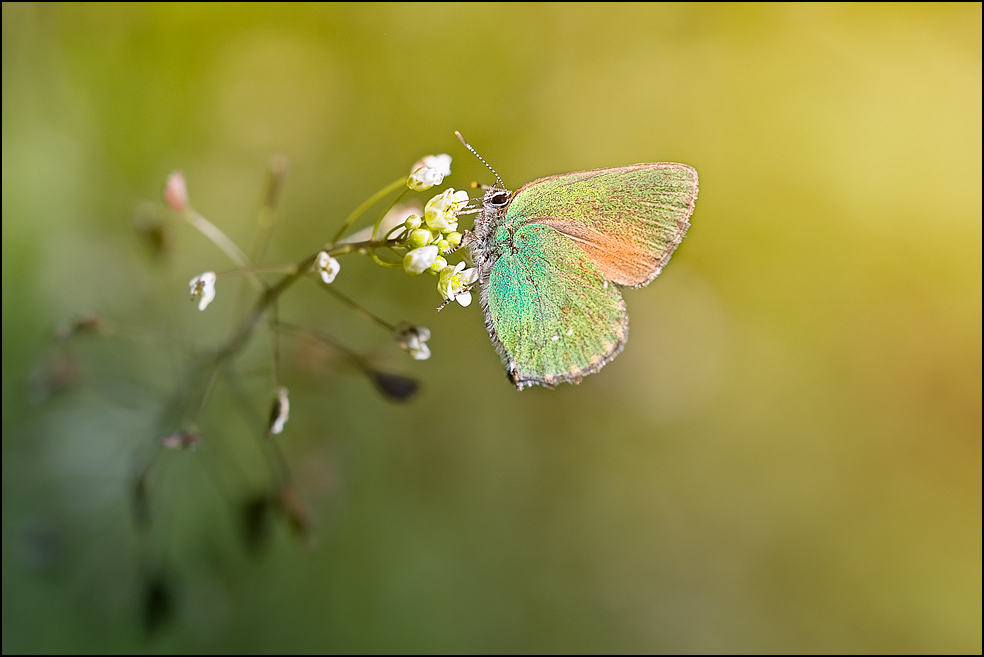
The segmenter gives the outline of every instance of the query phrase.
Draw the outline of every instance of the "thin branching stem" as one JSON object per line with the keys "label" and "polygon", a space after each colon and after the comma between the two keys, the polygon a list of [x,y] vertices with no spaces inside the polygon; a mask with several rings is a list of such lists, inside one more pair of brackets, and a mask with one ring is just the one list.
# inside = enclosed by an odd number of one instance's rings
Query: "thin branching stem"
{"label": "thin branching stem", "polygon": [[203,393],[201,397],[200,403],[193,417],[192,422],[197,425],[199,418],[207,405],[208,401],[210,397],[220,369],[216,366],[212,366],[210,369]]}
{"label": "thin branching stem", "polygon": [[266,273],[275,273],[288,274],[296,272],[296,265],[292,264],[286,264],[282,265],[277,265],[261,266],[255,265],[247,267],[233,269],[217,273],[216,276],[217,280],[237,275],[247,274],[250,275]]}
{"label": "thin branching stem", "polygon": [[[265,290],[257,300],[249,314],[226,343],[215,354],[214,360],[217,364],[237,354],[246,344],[270,305],[278,299],[281,294],[307,273],[318,257],[317,253],[309,256],[296,265],[296,269]],[[394,240],[370,240],[362,242],[346,243],[335,246],[327,245],[324,250],[331,256],[341,255],[364,249],[372,250],[392,246],[398,243]]]}
{"label": "thin branching stem", "polygon": [[405,185],[403,190],[387,205],[383,211],[381,211],[375,223],[371,237],[376,238],[380,226],[387,213],[406,195],[409,190]]}
{"label": "thin branching stem", "polygon": [[402,177],[385,187],[369,198],[359,206],[349,215],[332,240],[332,243],[337,242],[354,222],[370,207],[387,195],[403,187],[406,188],[406,177]]}
{"label": "thin branching stem", "polygon": [[333,295],[347,305],[368,318],[388,331],[393,332],[397,329],[395,326],[365,308],[349,297],[340,292],[334,286],[322,286],[325,291]]}
{"label": "thin branching stem", "polygon": [[[271,330],[271,340],[274,388],[277,389],[281,384],[281,368],[279,334],[275,330]],[[271,306],[270,315],[268,320],[271,328],[272,329],[278,324],[279,318],[278,303],[274,302]]]}
{"label": "thin branching stem", "polygon": [[343,346],[326,334],[316,330],[301,327],[287,323],[278,322],[273,328],[278,331],[297,337],[301,337],[317,341],[329,347],[342,355],[353,364],[363,370],[368,369],[364,358]]}
{"label": "thin branching stem", "polygon": [[287,159],[283,154],[277,154],[271,158],[267,173],[267,182],[261,205],[258,211],[257,224],[254,236],[254,241],[251,251],[253,263],[261,261],[266,250],[272,230],[277,220],[277,210],[282,186],[286,176],[288,164]]}
{"label": "thin branching stem", "polygon": [[[239,267],[249,271],[253,266],[246,254],[220,229],[200,214],[193,210],[189,210],[182,215],[188,222],[210,240],[232,260]],[[259,276],[254,274],[251,278],[256,286],[261,289],[267,286]]]}
{"label": "thin branching stem", "polygon": [[258,438],[258,448],[268,462],[274,481],[274,486],[279,489],[285,480],[289,480],[289,473],[276,441],[268,440],[267,427],[263,423],[265,419],[257,415],[238,379],[232,373],[230,368],[226,368],[223,372],[225,381],[232,393],[233,398],[245,420],[250,424],[256,426],[258,430],[248,432]]}

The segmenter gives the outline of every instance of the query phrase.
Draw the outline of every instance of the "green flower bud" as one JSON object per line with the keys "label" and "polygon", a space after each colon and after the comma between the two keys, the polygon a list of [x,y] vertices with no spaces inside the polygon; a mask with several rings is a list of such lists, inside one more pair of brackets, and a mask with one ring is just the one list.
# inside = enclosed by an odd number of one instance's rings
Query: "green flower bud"
{"label": "green flower bud", "polygon": [[434,261],[432,265],[427,269],[435,274],[438,274],[446,268],[447,268],[448,264],[445,258],[438,256]]}
{"label": "green flower bud", "polygon": [[445,239],[441,239],[436,243],[438,247],[440,254],[445,255],[453,251],[453,248],[449,242]]}
{"label": "green flower bud", "polygon": [[409,231],[413,231],[421,226],[422,222],[421,218],[415,214],[410,214],[406,219],[404,223],[404,227]]}
{"label": "green flower bud", "polygon": [[460,247],[462,240],[462,234],[459,232],[451,232],[446,235],[446,240],[455,248]]}
{"label": "green flower bud", "polygon": [[411,231],[408,237],[407,244],[408,248],[413,249],[419,248],[428,245],[433,241],[433,237],[431,231],[419,228]]}

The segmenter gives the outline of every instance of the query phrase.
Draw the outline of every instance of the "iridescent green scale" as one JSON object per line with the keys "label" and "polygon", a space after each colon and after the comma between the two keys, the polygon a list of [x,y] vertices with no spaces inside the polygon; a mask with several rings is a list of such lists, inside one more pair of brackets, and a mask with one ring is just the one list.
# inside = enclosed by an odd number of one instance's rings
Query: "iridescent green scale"
{"label": "iridescent green scale", "polygon": [[619,353],[627,340],[628,318],[618,286],[643,287],[659,274],[688,229],[697,194],[697,173],[692,167],[673,163],[658,163],[571,173],[539,179],[512,193],[496,188],[486,191],[470,245],[478,269],[482,303],[489,333],[504,359],[510,380],[520,389],[535,384],[553,387],[562,382],[576,383],[586,375],[597,371]]}

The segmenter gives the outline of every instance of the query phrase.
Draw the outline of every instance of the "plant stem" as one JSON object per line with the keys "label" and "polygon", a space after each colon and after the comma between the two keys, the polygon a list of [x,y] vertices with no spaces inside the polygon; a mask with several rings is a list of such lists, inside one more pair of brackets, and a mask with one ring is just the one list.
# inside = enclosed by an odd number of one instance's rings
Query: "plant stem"
{"label": "plant stem", "polygon": [[373,313],[350,298],[338,291],[332,286],[323,286],[323,289],[333,295],[356,311],[362,314],[374,322],[391,332],[395,331],[396,327]]}
{"label": "plant stem", "polygon": [[[297,264],[295,271],[286,275],[275,284],[265,289],[243,322],[225,344],[214,355],[214,364],[219,364],[239,352],[249,340],[269,306],[279,298],[282,293],[307,273],[312,264],[317,260],[318,252],[309,256]],[[331,256],[340,255],[363,249],[373,249],[393,246],[398,242],[394,240],[367,240],[369,241],[342,244],[337,246],[327,245],[325,249]]]}
{"label": "plant stem", "polygon": [[335,243],[343,236],[345,232],[355,221],[360,216],[370,207],[384,197],[402,187],[406,188],[406,177],[402,177],[380,190],[361,204],[349,215],[330,243]]}

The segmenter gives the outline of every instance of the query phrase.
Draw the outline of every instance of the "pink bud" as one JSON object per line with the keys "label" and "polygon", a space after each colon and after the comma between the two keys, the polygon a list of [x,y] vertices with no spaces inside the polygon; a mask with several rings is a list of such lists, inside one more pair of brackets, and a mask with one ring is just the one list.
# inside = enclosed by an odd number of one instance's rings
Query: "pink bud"
{"label": "pink bud", "polygon": [[201,442],[201,438],[198,434],[187,431],[182,431],[177,433],[161,438],[160,443],[162,447],[173,450],[182,449],[193,449]]}
{"label": "pink bud", "polygon": [[162,438],[161,437],[160,442],[163,447],[169,449],[178,449],[182,447],[182,434],[173,434]]}
{"label": "pink bud", "polygon": [[163,197],[166,204],[174,211],[178,213],[183,213],[187,211],[188,207],[188,196],[184,177],[181,171],[176,170],[170,173],[163,191]]}

